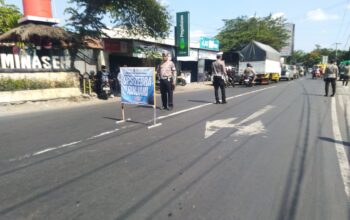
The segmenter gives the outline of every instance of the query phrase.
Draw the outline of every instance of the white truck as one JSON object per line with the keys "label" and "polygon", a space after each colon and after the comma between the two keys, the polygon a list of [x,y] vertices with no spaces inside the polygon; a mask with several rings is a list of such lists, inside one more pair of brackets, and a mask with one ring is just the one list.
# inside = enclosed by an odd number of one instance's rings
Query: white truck
{"label": "white truck", "polygon": [[239,62],[239,74],[243,76],[244,70],[247,66],[248,63],[250,63],[257,74],[256,78],[256,82],[262,84],[269,84],[270,80],[278,82],[280,78],[281,74],[281,65],[279,61],[269,60],[266,60],[262,61],[249,61]]}
{"label": "white truck", "polygon": [[281,59],[280,53],[268,45],[256,41],[252,41],[244,47],[240,52],[240,56],[244,58],[239,62],[239,74],[243,74],[246,67],[249,62],[257,74],[256,77],[256,82],[262,84],[269,84],[270,80],[278,82],[280,78],[281,74],[281,68],[280,57]]}

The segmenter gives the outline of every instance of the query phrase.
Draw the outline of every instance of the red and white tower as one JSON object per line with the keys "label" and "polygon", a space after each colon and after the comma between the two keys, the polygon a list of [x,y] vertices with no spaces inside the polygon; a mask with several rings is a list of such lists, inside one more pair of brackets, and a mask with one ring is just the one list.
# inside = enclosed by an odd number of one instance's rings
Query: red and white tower
{"label": "red and white tower", "polygon": [[51,5],[51,0],[22,0],[23,2],[23,7],[24,17],[19,20],[19,23],[26,23],[31,22],[36,23],[55,24],[60,23],[58,19],[53,18],[52,14]]}

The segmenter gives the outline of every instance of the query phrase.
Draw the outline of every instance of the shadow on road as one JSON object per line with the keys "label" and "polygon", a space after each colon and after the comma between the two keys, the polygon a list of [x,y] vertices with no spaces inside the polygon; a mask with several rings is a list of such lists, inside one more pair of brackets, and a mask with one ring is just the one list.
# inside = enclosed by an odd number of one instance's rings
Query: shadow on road
{"label": "shadow on road", "polygon": [[324,96],[324,94],[319,94],[307,93],[303,93],[303,95],[312,96]]}
{"label": "shadow on road", "polygon": [[333,143],[341,144],[345,146],[350,147],[350,142],[341,141],[333,139],[334,138],[323,137],[319,137],[319,139],[325,141]]}
{"label": "shadow on road", "polygon": [[205,100],[188,100],[189,102],[202,103],[212,103],[212,102]]}

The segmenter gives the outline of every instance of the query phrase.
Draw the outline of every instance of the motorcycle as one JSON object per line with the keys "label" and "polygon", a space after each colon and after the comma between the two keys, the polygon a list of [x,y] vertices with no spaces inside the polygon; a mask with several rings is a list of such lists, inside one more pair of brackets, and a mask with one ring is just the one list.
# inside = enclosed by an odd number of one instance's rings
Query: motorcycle
{"label": "motorcycle", "polygon": [[107,100],[110,94],[110,89],[111,91],[110,86],[110,84],[108,80],[103,82],[101,87],[102,89],[101,93],[101,97]]}
{"label": "motorcycle", "polygon": [[182,73],[178,76],[177,77],[177,83],[178,85],[185,86],[187,83],[185,77],[183,73]]}
{"label": "motorcycle", "polygon": [[225,83],[225,87],[227,88],[231,86],[234,87],[235,87],[235,83],[234,79],[231,75],[227,75],[227,77],[226,75],[224,79]]}
{"label": "motorcycle", "polygon": [[244,76],[243,83],[246,87],[250,87],[253,86],[254,82],[253,84],[253,78],[255,78],[251,75],[247,76]]}

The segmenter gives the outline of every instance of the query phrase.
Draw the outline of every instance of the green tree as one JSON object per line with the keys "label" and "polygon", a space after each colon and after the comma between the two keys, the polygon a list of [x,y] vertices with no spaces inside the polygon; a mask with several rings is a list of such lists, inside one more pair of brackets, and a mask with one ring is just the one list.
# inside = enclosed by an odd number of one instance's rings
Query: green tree
{"label": "green tree", "polygon": [[293,52],[291,56],[287,58],[287,63],[294,64],[299,63],[303,63],[305,59],[305,56],[308,54],[301,50],[297,50]]}
{"label": "green tree", "polygon": [[70,0],[70,3],[75,5],[65,10],[70,16],[68,23],[68,29],[76,34],[76,38],[75,47],[71,47],[72,62],[74,62],[78,49],[84,46],[84,42],[89,38],[100,39],[104,34],[102,29],[108,29],[106,25],[102,20],[106,17],[110,17],[111,23],[117,26],[123,26],[129,33],[155,37],[164,37],[168,35],[170,26],[170,21],[171,17],[168,12],[166,7],[162,5],[156,0]]}
{"label": "green tree", "polygon": [[4,0],[0,0],[0,34],[5,32],[17,26],[18,25],[18,21],[22,16],[22,15],[19,10],[15,5],[10,5],[6,4]]}
{"label": "green tree", "polygon": [[111,19],[111,23],[120,26],[124,26],[129,32],[142,35],[156,37],[164,37],[169,33],[170,23],[170,16],[165,6],[163,6],[155,0],[70,0],[70,3],[75,3],[76,7],[71,7],[66,9],[66,13],[70,14],[71,16],[68,21],[68,26],[71,30],[80,35],[89,37],[98,38],[103,35],[103,29],[107,29],[107,25],[103,23],[103,18],[107,16]]}
{"label": "green tree", "polygon": [[261,18],[253,17],[249,18],[245,16],[239,17],[235,19],[224,20],[225,23],[222,29],[216,37],[220,41],[221,49],[224,51],[228,51],[234,48],[240,48],[248,43],[253,40],[269,45],[277,50],[279,50],[286,45],[286,40],[289,38],[288,33],[285,27],[285,19],[281,17],[277,18],[273,18],[271,14],[269,16]]}

